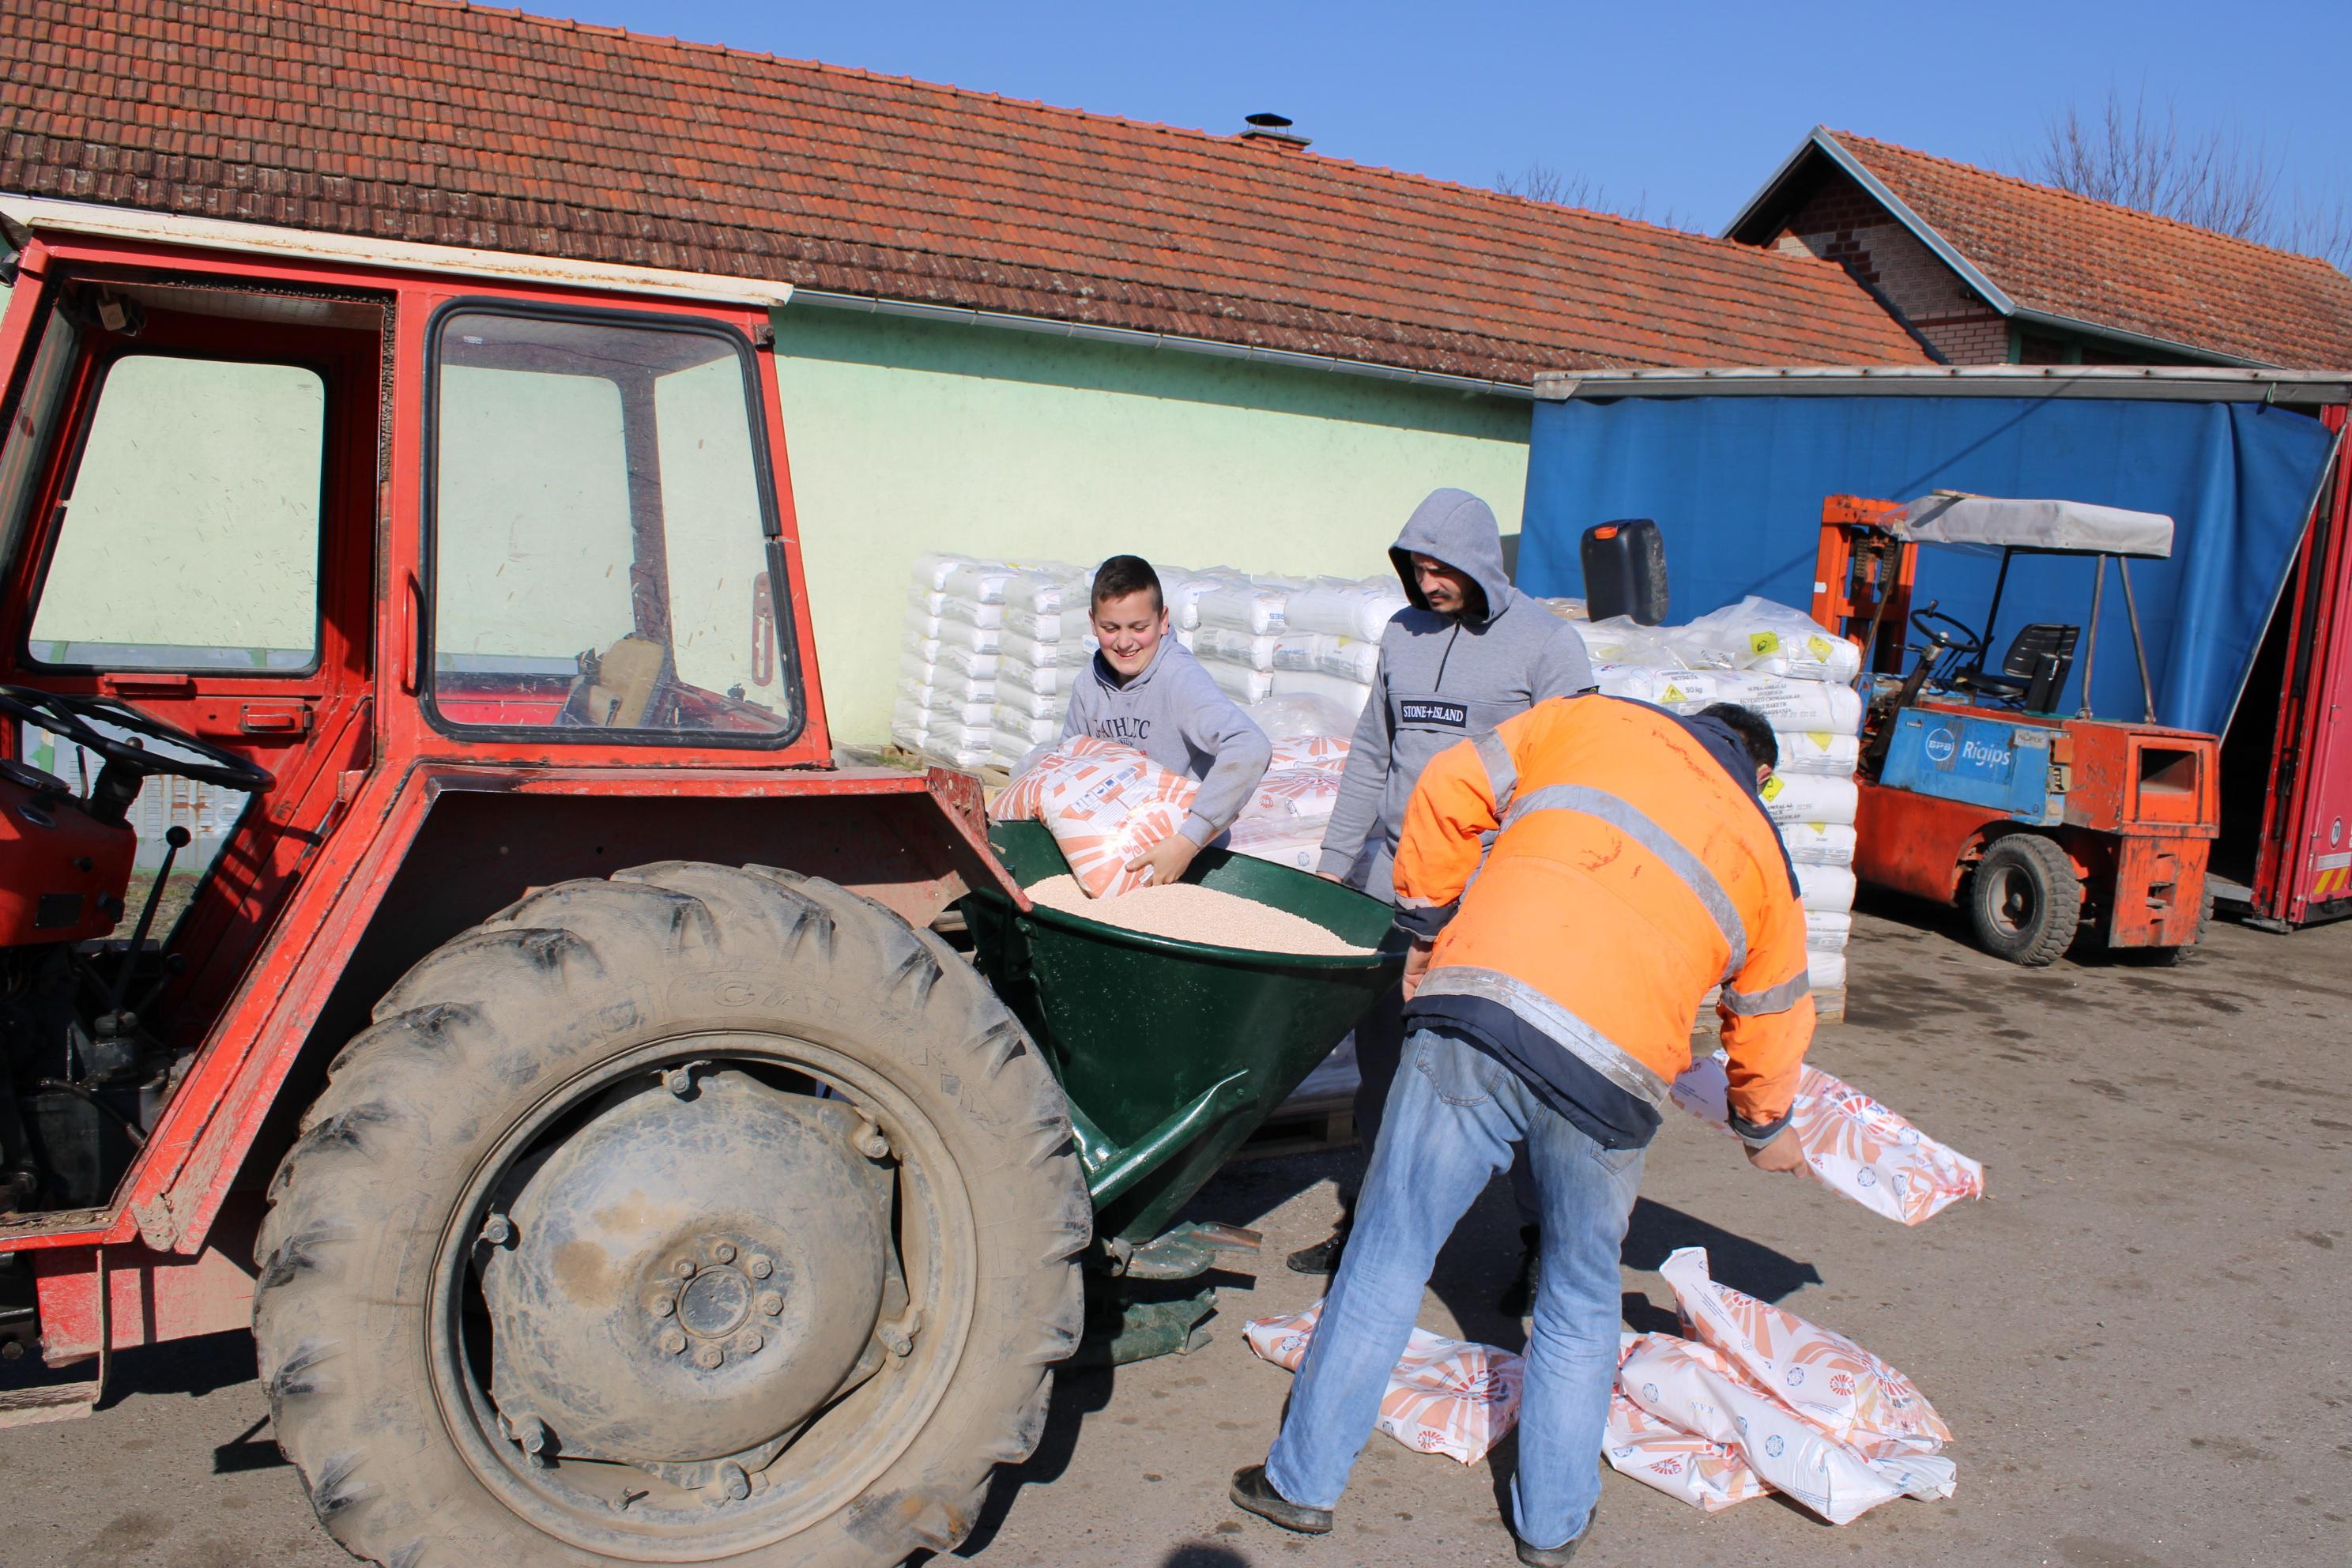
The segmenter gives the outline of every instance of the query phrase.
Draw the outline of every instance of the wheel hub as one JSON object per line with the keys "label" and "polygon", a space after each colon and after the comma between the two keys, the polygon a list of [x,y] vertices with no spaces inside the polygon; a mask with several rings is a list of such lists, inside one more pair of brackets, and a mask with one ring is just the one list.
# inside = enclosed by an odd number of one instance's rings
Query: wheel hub
{"label": "wheel hub", "polygon": [[891,1168],[859,1146],[868,1122],[845,1102],[782,1092],[733,1069],[677,1077],[676,1072],[605,1110],[564,1141],[534,1173],[509,1208],[486,1223],[478,1254],[492,1328],[492,1394],[510,1429],[531,1432],[551,1454],[677,1467],[736,1456],[769,1444],[803,1423],[849,1376],[873,1337],[889,1269]]}

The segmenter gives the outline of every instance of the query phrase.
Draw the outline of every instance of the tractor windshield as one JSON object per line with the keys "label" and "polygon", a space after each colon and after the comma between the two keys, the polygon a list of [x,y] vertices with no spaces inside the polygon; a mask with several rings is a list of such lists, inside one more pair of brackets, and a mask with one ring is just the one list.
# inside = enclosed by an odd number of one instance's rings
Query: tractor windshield
{"label": "tractor windshield", "polygon": [[793,673],[761,633],[776,625],[772,522],[754,417],[756,385],[747,344],[716,327],[653,320],[462,309],[443,317],[436,333],[431,567],[434,707],[444,723],[500,729],[587,728],[637,741],[692,732],[697,743],[777,744],[797,729]]}

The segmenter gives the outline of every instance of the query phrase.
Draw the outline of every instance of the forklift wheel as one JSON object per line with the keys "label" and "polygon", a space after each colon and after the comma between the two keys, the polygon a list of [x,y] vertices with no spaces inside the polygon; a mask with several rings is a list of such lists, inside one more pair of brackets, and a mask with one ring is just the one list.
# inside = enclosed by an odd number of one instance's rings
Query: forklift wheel
{"label": "forklift wheel", "polygon": [[2215,907],[2215,895],[2209,886],[2203,896],[2199,920],[2190,943],[2180,946],[2147,950],[2150,963],[2158,966],[2177,966],[2186,962],[2203,945],[2210,927]]}
{"label": "forklift wheel", "polygon": [[1999,839],[1985,851],[1970,884],[1969,910],[1980,942],[1992,953],[2024,966],[2046,966],[2064,952],[2076,935],[2085,892],[2064,849],[2052,839],[2022,832]]}

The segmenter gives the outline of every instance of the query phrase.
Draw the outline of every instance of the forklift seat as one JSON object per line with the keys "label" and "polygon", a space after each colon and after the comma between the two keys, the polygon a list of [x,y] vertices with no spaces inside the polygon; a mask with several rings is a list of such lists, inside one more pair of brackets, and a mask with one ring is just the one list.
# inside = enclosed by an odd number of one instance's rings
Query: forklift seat
{"label": "forklift seat", "polygon": [[2037,623],[2022,627],[2011,645],[1999,675],[1987,673],[1979,667],[1957,671],[1948,682],[1954,688],[2033,712],[2051,712],[2069,675],[2081,628],[2074,624]]}

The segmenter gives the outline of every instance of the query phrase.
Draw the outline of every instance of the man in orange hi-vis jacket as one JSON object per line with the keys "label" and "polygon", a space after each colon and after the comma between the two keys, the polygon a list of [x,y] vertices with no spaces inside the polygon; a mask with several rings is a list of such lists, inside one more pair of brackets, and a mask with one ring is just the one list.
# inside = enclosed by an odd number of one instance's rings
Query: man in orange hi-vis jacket
{"label": "man in orange hi-vis jacket", "polygon": [[1757,793],[1778,759],[1771,727],[1751,710],[1720,704],[1689,720],[1639,702],[1593,696],[1548,700],[1431,761],[1410,800],[1394,865],[1400,921],[1415,938],[1405,973],[1407,1039],[1350,1239],[1267,1461],[1237,1473],[1231,1495],[1241,1507],[1295,1531],[1323,1531],[1407,1342],[1438,1249],[1476,1196],[1525,1141],[1543,1206],[1538,1285],[1526,1360],[1513,1522],[1520,1562],[1547,1568],[1567,1563],[1589,1527],[1619,1342],[1619,1257],[1644,1155],[1673,1079],[1688,1067],[1691,1019],[1717,985],[1733,1124],[1759,1169],[1795,1172],[1804,1162],[1785,1125],[1815,1016],[1807,987],[1805,925],[1793,871]]}

